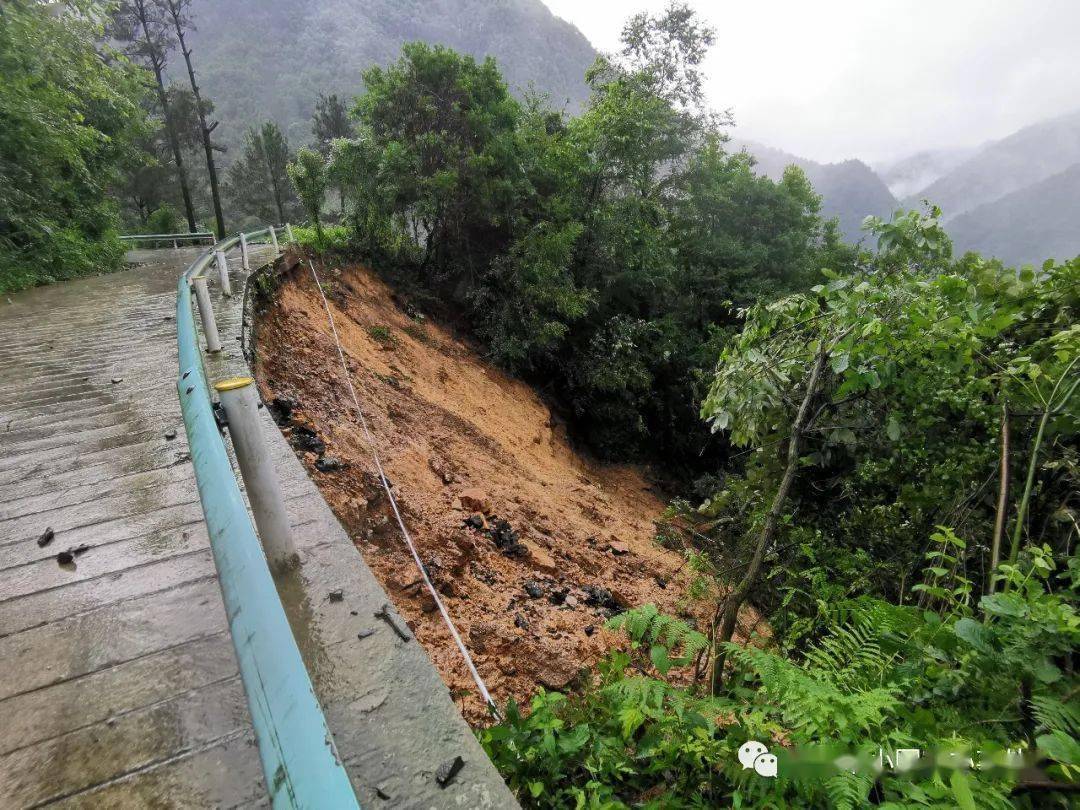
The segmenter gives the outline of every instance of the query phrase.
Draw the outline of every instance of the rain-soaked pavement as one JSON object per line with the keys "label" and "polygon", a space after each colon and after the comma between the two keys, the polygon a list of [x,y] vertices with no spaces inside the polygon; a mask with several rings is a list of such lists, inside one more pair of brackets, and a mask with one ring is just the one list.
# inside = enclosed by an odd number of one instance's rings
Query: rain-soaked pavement
{"label": "rain-soaked pavement", "polygon": [[30,807],[53,802],[72,806],[237,805],[263,802],[265,789],[190,464],[176,392],[175,284],[180,271],[199,251],[182,249],[130,271],[39,288],[0,299],[0,755],[0,796],[5,807]]}
{"label": "rain-soaked pavement", "polygon": [[[202,249],[135,253],[142,265],[124,272],[39,288],[0,299],[0,806],[141,807],[233,807],[266,804],[266,792],[191,467],[176,392],[175,286],[179,273]],[[278,587],[341,756],[364,807],[514,807],[516,803],[467,728],[419,644],[402,641],[372,617],[388,599],[267,415],[264,419],[301,557],[301,568]],[[242,372],[240,295],[225,303],[215,292],[225,353],[207,362],[210,380]],[[465,763],[452,783],[440,784],[436,772],[460,755]],[[235,290],[243,289],[238,256],[231,257]]]}

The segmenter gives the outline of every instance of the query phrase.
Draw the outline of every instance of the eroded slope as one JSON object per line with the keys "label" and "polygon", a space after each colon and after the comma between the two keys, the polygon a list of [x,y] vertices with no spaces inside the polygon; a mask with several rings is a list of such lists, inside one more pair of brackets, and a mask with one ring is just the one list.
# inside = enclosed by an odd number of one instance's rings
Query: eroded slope
{"label": "eroded slope", "polygon": [[[654,544],[654,521],[665,504],[637,467],[598,464],[574,451],[548,408],[531,388],[483,362],[467,345],[441,326],[413,318],[395,303],[391,290],[366,269],[320,270],[350,367],[381,457],[421,554],[496,700],[526,700],[538,685],[561,689],[572,682],[579,669],[595,662],[612,641],[602,626],[606,617],[620,608],[652,602],[671,613],[684,611],[686,575],[681,556]],[[257,373],[264,400],[283,398],[296,402],[285,429],[326,498],[453,691],[460,691],[466,716],[476,722],[485,716],[469,675],[420,580],[373,472],[374,468],[340,368],[325,312],[305,263],[286,273],[273,300],[259,318]]]}

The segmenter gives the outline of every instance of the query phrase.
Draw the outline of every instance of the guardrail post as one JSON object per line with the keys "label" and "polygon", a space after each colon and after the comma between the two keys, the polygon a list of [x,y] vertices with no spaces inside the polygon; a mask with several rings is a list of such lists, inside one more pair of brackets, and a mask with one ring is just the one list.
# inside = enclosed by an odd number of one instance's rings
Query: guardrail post
{"label": "guardrail post", "polygon": [[206,339],[207,351],[211,353],[220,352],[222,348],[210,297],[206,278],[200,274],[192,279],[194,287],[204,334]]}
{"label": "guardrail post", "polygon": [[223,294],[227,297],[231,297],[232,293],[227,262],[224,252],[220,250],[215,250],[215,262],[219,272],[221,286]]}
{"label": "guardrail post", "polygon": [[241,231],[240,236],[240,240],[242,263],[244,270],[250,272],[250,268],[248,254],[247,242],[245,234]]}
{"label": "guardrail post", "polygon": [[173,247],[174,251],[178,251],[178,244],[176,239],[173,239]]}
{"label": "guardrail post", "polygon": [[286,223],[285,226],[287,237],[289,243],[293,243],[295,241],[292,229],[290,223]]}
{"label": "guardrail post", "polygon": [[258,409],[258,398],[253,379],[249,377],[238,377],[214,383],[226,415],[230,434],[259,536],[270,566],[279,570],[292,562],[296,554],[281,489],[260,424]]}
{"label": "guardrail post", "polygon": [[272,241],[275,253],[276,254],[280,253],[280,249],[276,232],[275,227],[271,225],[268,230]]}

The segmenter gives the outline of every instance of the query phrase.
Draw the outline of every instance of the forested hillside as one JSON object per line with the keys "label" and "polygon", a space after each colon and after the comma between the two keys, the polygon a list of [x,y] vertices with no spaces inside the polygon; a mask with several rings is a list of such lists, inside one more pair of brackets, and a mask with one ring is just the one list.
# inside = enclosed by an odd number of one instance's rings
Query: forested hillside
{"label": "forested hillside", "polygon": [[884,162],[874,166],[875,170],[898,200],[905,200],[921,191],[973,155],[977,149],[960,147],[948,149],[937,149],[921,151],[898,160]]}
{"label": "forested hillside", "polygon": [[20,0],[0,9],[0,292],[120,267],[123,251],[118,235],[120,223],[118,204],[107,192],[111,184],[140,162],[138,143],[148,130],[143,104],[145,77],[110,49],[101,49],[102,28],[97,18],[63,6],[53,8]]}
{"label": "forested hillside", "polygon": [[550,95],[552,105],[577,111],[588,96],[583,74],[597,54],[577,28],[553,16],[540,0],[378,0],[363,3],[350,0],[193,0],[192,11],[198,26],[192,37],[206,94],[213,99],[222,125],[218,138],[236,152],[250,123],[267,119],[277,122],[290,142],[298,146],[311,140],[311,117],[318,94],[337,94],[348,100],[363,90],[362,72],[373,65],[384,65],[395,59],[403,43],[416,40],[445,45],[480,58],[496,57],[513,92],[519,95],[531,86]]}
{"label": "forested hillside", "polygon": [[[861,162],[802,167],[760,148],[761,163],[729,143],[730,121],[706,103],[702,66],[709,49],[742,32],[714,31],[682,2],[626,20],[620,50],[601,59],[534,3],[278,3],[133,0],[55,4],[10,0],[0,10],[0,282],[5,290],[119,265],[118,222],[146,230],[289,220],[321,283],[269,275],[251,288],[258,310],[294,324],[269,369],[280,384],[316,368],[329,393],[306,416],[332,422],[331,441],[367,449],[344,401],[346,376],[371,386],[411,456],[392,481],[404,501],[426,481],[439,493],[417,512],[402,511],[424,549],[449,609],[475,619],[545,598],[545,607],[463,636],[530,704],[506,703],[476,734],[525,807],[543,808],[861,807],[1072,808],[1080,777],[1080,256],[1024,268],[960,249],[989,243],[1006,256],[1017,232],[1026,256],[1061,254],[1076,229],[1076,115],[991,144],[931,184],[947,198],[893,214],[890,192]],[[449,414],[429,448],[479,446],[518,526],[495,514],[483,493],[444,498],[458,468],[425,457],[407,419],[431,419],[433,402],[452,393],[468,399],[467,418],[490,419],[515,450],[509,455]],[[384,501],[363,494],[372,468],[326,457],[314,432],[304,440],[312,467],[362,528],[394,532]],[[617,494],[635,502],[633,547],[602,531],[627,519],[614,493],[584,475],[610,461],[647,464],[667,507],[640,496],[642,478]],[[395,574],[413,564],[400,543],[355,533],[358,549]],[[549,106],[511,86],[532,71],[585,105]],[[496,59],[412,39],[450,25],[479,53],[505,47],[511,80]],[[547,531],[516,480],[529,480],[536,502],[554,513],[579,512],[581,531]],[[560,662],[558,679],[537,671],[555,660],[545,637],[589,645],[587,660]],[[558,540],[573,568],[533,554],[521,540],[532,529]],[[531,403],[532,419],[499,424],[487,406],[494,399]],[[338,307],[351,361],[339,358],[321,306]],[[544,585],[512,578],[526,566],[549,569]],[[576,74],[555,68],[563,45],[578,55]],[[909,771],[894,766],[898,749],[925,752]],[[534,652],[521,667],[500,653],[512,645]],[[419,581],[407,578],[391,597],[406,600]],[[552,453],[534,447],[565,425]],[[410,350],[430,339],[450,355]],[[467,604],[478,581],[490,601]],[[639,586],[616,595],[603,580]],[[746,612],[764,620],[736,633]],[[506,38],[521,23],[539,33]],[[380,41],[377,59],[357,45]]]}

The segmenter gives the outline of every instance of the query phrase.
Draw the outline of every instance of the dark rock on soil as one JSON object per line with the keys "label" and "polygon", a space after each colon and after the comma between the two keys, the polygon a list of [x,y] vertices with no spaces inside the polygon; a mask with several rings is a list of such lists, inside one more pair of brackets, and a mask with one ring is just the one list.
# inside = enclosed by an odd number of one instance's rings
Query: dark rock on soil
{"label": "dark rock on soil", "polygon": [[292,443],[295,448],[303,451],[307,451],[322,455],[326,449],[325,443],[319,438],[314,430],[300,425],[295,425],[292,431]]}
{"label": "dark rock on soil", "polygon": [[535,599],[540,598],[544,595],[544,591],[541,585],[532,580],[527,580],[524,584],[524,589],[529,596],[530,597]]}
{"label": "dark rock on soil", "polygon": [[291,423],[292,413],[299,405],[298,401],[285,397],[274,397],[269,404],[269,411],[276,424],[281,427],[287,426]]}
{"label": "dark rock on soil", "polygon": [[528,556],[528,548],[520,541],[518,533],[512,528],[508,521],[501,519],[495,519],[488,533],[498,549],[505,555],[509,557],[523,557]]}
{"label": "dark rock on soil", "polygon": [[316,460],[314,465],[317,470],[324,473],[329,473],[338,471],[344,468],[345,465],[338,459],[332,456],[322,456]]}
{"label": "dark rock on soil", "polygon": [[585,604],[594,607],[609,609],[619,609],[621,606],[610,590],[600,586],[587,585],[582,590],[586,593]]}

